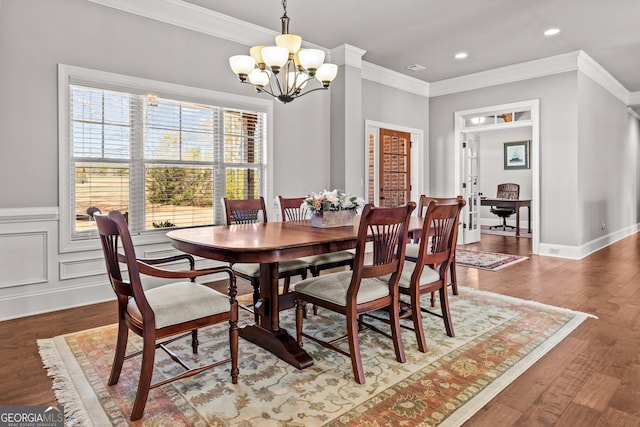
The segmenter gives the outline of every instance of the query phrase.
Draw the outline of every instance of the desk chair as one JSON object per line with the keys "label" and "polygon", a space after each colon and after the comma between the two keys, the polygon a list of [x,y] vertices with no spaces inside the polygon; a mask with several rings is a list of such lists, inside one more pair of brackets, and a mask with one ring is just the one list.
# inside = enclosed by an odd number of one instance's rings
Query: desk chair
{"label": "desk chair", "polygon": [[[519,184],[511,183],[505,183],[497,185],[497,198],[515,200],[519,199]],[[491,206],[490,212],[503,219],[502,224],[488,227],[491,229],[500,228],[504,231],[508,228],[515,229],[516,227],[506,224],[506,219],[517,212],[512,208]]]}
{"label": "desk chair", "polygon": [[[353,270],[326,274],[299,282],[294,285],[294,297],[296,305],[296,326],[297,340],[301,348],[303,336],[325,347],[350,357],[356,383],[364,384],[365,379],[360,350],[358,334],[366,325],[372,330],[388,335],[374,327],[363,323],[362,318],[365,313],[383,309],[388,310],[396,359],[402,363],[406,362],[400,330],[399,317],[399,296],[398,283],[402,270],[411,211],[416,208],[413,201],[406,205],[393,208],[374,207],[368,203],[364,208],[359,225]],[[347,332],[345,336],[327,340],[303,333],[303,321],[306,303],[311,303],[345,316]],[[334,344],[345,339],[348,340],[349,350],[348,353]],[[365,257],[367,240],[373,243],[373,255]]]}
{"label": "desk chair", "polygon": [[[118,313],[118,332],[113,362],[108,382],[110,386],[118,383],[124,360],[134,356],[142,355],[139,381],[130,418],[134,422],[142,417],[150,389],[180,379],[195,375],[207,369],[231,362],[231,379],[234,385],[238,381],[238,311],[235,276],[229,267],[218,267],[195,270],[193,256],[185,254],[160,259],[137,259],[125,218],[119,211],[112,211],[106,216],[93,211],[101,241],[109,280],[117,297]],[[196,355],[198,348],[198,328],[216,324],[228,321],[230,357],[204,366],[191,368],[177,355],[166,346],[180,337],[191,335],[192,352]],[[172,359],[183,367],[185,371],[171,378],[151,384],[156,348],[164,350]],[[203,285],[195,283],[195,277],[224,272],[229,275],[228,296]],[[140,273],[151,276],[178,279],[183,281],[144,290]],[[129,330],[142,337],[143,341],[142,351],[125,356]],[[180,260],[189,260],[190,269],[182,271],[161,269],[153,265]],[[128,279],[124,279],[119,263],[127,264]],[[119,244],[124,254],[119,252]]]}
{"label": "desk chair", "polygon": [[[227,225],[238,224],[250,224],[262,222],[268,222],[265,202],[263,196],[258,199],[248,199],[234,200],[223,198]],[[250,282],[253,288],[253,293],[254,315],[257,323],[259,320],[259,315],[255,310],[255,306],[259,299],[260,267],[260,263],[236,263],[231,265],[231,267],[236,275]],[[296,259],[280,262],[278,267],[279,279],[284,279],[284,287],[285,293],[288,293],[290,282],[292,276],[300,275],[302,279],[306,279],[307,275],[307,270],[309,266],[307,261],[303,259]]]}

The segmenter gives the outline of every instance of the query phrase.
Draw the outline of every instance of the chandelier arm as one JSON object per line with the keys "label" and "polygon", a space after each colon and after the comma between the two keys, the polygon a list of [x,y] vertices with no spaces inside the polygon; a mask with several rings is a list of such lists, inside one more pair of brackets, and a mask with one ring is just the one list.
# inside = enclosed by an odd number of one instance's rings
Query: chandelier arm
{"label": "chandelier arm", "polygon": [[241,83],[250,85],[255,88],[259,92],[263,92],[269,94],[270,96],[277,97],[272,91],[265,89],[265,87],[260,87],[255,85],[248,81],[241,81]]}
{"label": "chandelier arm", "polygon": [[298,98],[307,94],[320,90],[328,90],[328,87],[319,87],[306,91],[308,92],[300,93],[293,98]]}

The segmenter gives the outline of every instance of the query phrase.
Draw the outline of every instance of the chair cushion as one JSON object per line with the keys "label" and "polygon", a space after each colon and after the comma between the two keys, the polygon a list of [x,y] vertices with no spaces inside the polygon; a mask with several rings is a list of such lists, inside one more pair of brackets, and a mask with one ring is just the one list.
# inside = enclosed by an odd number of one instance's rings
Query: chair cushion
{"label": "chair cushion", "polygon": [[[230,304],[227,296],[206,286],[191,282],[179,282],[165,285],[145,291],[145,295],[155,315],[156,329],[177,324],[228,311],[230,310]],[[134,299],[130,298],[127,311],[135,319],[142,323],[142,315]]]}
{"label": "chair cushion", "polygon": [[[399,282],[399,287],[409,289],[411,285],[411,277],[415,268],[416,268],[417,264],[413,262],[409,261],[405,261],[402,273]],[[419,283],[422,285],[429,284],[438,281],[440,278],[439,272],[430,267],[425,265],[421,274]]]}
{"label": "chair cushion", "polygon": [[[232,265],[232,269],[237,273],[252,277],[259,277],[260,273],[260,263],[236,263]],[[279,273],[284,273],[295,270],[304,269],[308,268],[308,262],[302,258],[298,259],[284,261],[279,263]]]}
{"label": "chair cushion", "polygon": [[[419,251],[420,244],[418,243],[407,243],[406,246],[405,253],[405,257],[407,257],[417,259]],[[406,268],[406,263],[405,266]]]}
{"label": "chair cushion", "polygon": [[314,266],[328,264],[338,262],[353,260],[354,258],[354,253],[347,251],[337,251],[339,252],[334,252],[316,255],[314,256],[303,257],[302,259],[308,262],[308,264]]}
{"label": "chair cushion", "polygon": [[[351,280],[353,271],[345,271],[322,275],[297,282],[293,287],[294,291],[299,292],[304,300],[304,295],[308,295],[346,307],[346,296]],[[378,299],[389,295],[389,290],[388,283],[378,278],[364,278],[362,282],[357,296],[356,303],[360,304]]]}

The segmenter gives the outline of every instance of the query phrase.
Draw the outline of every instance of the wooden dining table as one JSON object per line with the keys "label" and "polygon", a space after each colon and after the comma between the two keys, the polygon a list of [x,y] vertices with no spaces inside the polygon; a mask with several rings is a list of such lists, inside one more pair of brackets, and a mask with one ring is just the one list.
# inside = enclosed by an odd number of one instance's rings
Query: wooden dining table
{"label": "wooden dining table", "polygon": [[[240,328],[240,336],[266,349],[293,366],[302,369],[312,365],[313,359],[280,324],[280,311],[293,306],[293,294],[279,295],[278,262],[297,258],[355,248],[357,239],[359,221],[356,215],[353,226],[326,228],[312,227],[310,221],[294,221],[200,227],[174,230],[167,233],[174,247],[184,252],[210,259],[234,263],[260,263],[260,282],[259,299],[253,308],[259,315],[259,322],[246,325]],[[410,230],[421,229],[423,218],[411,217]]]}

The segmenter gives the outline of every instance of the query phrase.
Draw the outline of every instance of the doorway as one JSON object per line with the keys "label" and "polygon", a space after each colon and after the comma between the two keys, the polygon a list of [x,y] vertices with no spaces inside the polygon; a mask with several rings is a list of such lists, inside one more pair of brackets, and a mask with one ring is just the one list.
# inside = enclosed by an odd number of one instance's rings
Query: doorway
{"label": "doorway", "polygon": [[[377,206],[391,206],[392,200],[387,200],[387,192],[392,190],[397,203],[400,199],[399,194],[404,192],[404,202],[397,204],[402,204],[408,201],[417,201],[428,185],[428,173],[422,165],[429,163],[424,158],[424,130],[412,128],[395,124],[365,120],[365,181],[364,185],[365,191],[364,200]],[[388,177],[392,187],[385,187],[384,166],[384,141],[386,134],[390,145],[389,156],[389,166],[393,173],[394,167],[392,162],[395,156],[395,173],[397,181],[396,186],[390,173]],[[401,140],[407,140],[406,149],[401,161],[400,153],[392,154],[395,139],[397,150],[401,151]],[[404,186],[409,185],[408,190],[400,188],[400,178],[404,174]],[[400,164],[407,172],[400,172]]]}
{"label": "doorway", "polygon": [[[511,129],[526,127],[531,129],[530,154],[531,186],[531,215],[534,220],[531,225],[532,231],[532,252],[537,255],[540,240],[539,191],[540,187],[539,170],[539,99],[515,103],[490,106],[469,110],[455,112],[454,183],[455,187],[459,194],[466,194],[463,185],[467,181],[465,150],[463,146],[466,134],[477,134],[481,137],[483,132]],[[464,221],[463,228],[467,226],[467,220],[472,212],[480,206],[480,195],[478,191],[468,195],[467,204],[461,215],[461,222]],[[468,232],[469,240],[473,239],[473,234]],[[480,176],[478,171],[475,176]],[[483,167],[479,163],[478,168]]]}

